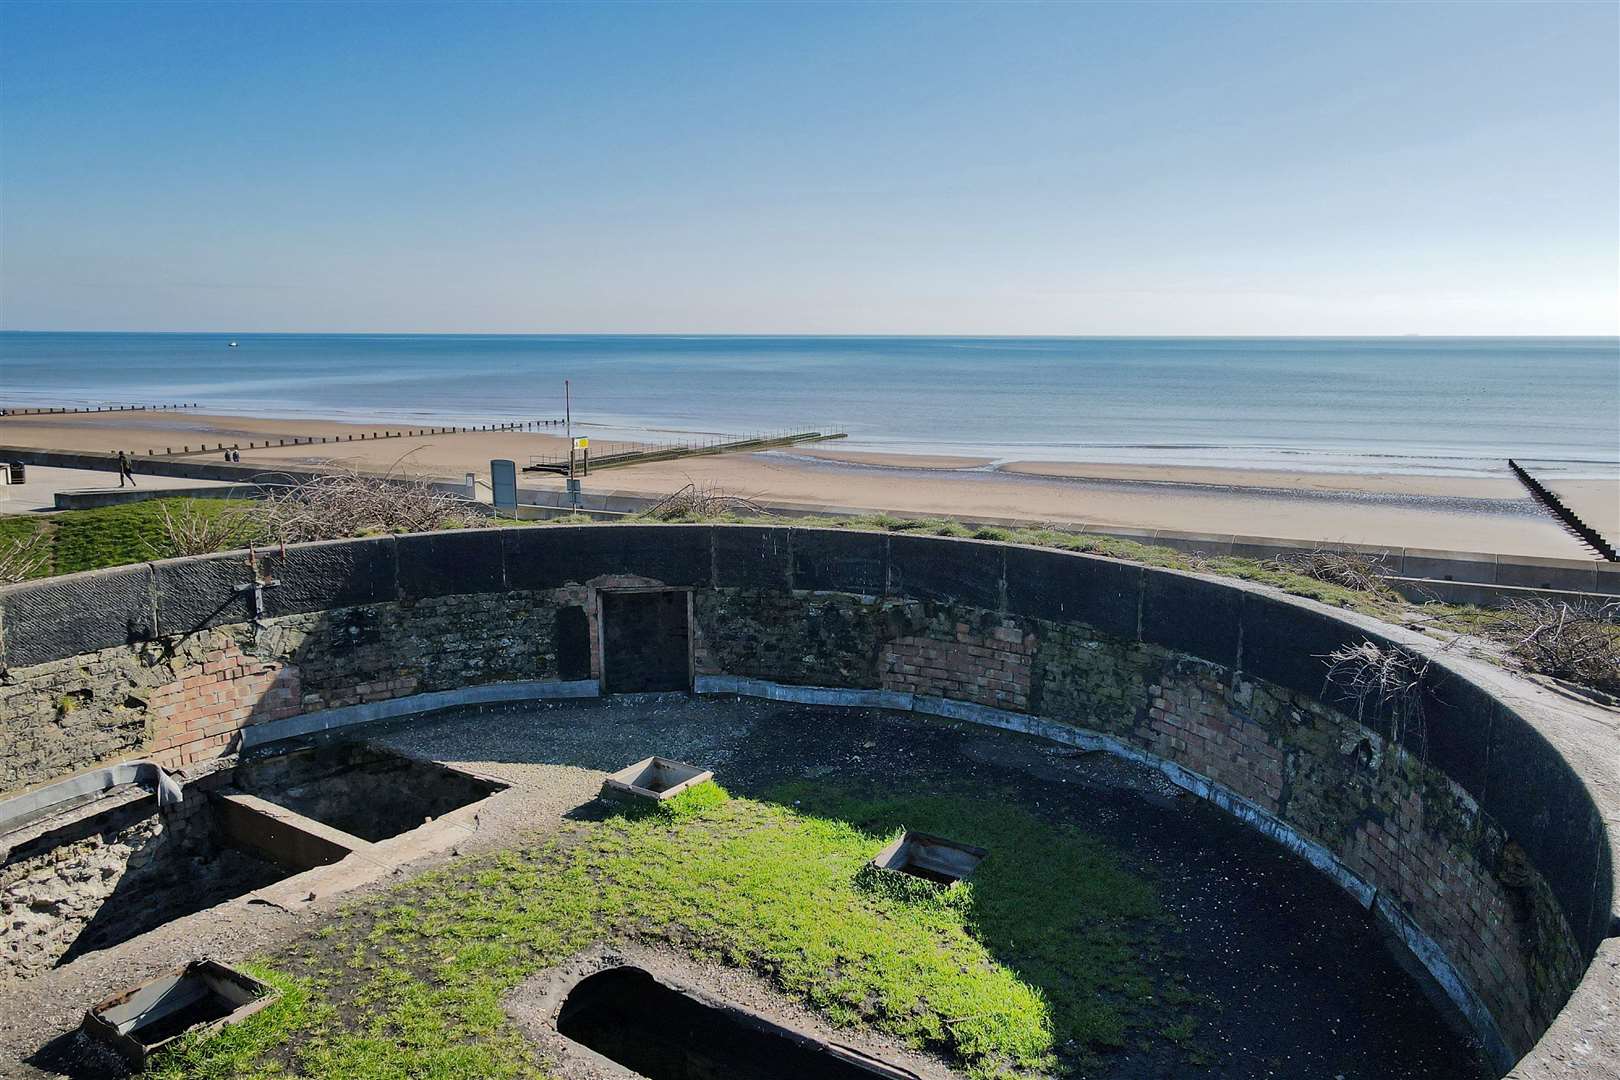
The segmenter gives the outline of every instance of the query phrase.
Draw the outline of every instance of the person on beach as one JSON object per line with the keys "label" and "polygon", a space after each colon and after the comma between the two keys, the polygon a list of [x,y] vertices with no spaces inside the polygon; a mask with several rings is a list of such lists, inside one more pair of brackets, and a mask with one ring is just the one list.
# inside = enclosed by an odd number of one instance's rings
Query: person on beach
{"label": "person on beach", "polygon": [[124,451],[120,450],[118,454],[118,465],[120,476],[120,488],[124,488],[126,479],[131,487],[137,486],[133,477],[130,460]]}

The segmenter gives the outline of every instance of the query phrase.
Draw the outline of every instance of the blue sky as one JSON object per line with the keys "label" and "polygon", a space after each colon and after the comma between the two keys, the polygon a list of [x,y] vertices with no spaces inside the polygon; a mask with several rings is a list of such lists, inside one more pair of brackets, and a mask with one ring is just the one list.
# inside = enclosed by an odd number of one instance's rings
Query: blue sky
{"label": "blue sky", "polygon": [[1615,333],[1620,327],[1620,4],[1214,4],[1044,5],[30,4],[0,4],[0,326],[7,329],[424,330],[1079,334]]}

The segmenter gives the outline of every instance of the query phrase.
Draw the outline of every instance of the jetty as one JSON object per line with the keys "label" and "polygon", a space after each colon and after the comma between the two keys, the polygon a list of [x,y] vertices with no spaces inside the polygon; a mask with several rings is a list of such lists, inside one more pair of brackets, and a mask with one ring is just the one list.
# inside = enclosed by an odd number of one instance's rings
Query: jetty
{"label": "jetty", "polygon": [[527,473],[551,473],[568,476],[571,468],[584,470],[613,468],[693,457],[778,449],[808,443],[844,438],[845,431],[801,429],[770,433],[759,433],[741,436],[725,435],[706,439],[668,443],[634,444],[614,443],[612,451],[596,456],[589,455],[588,446],[583,452],[584,456],[574,455],[571,463],[569,454],[533,456],[523,470]]}

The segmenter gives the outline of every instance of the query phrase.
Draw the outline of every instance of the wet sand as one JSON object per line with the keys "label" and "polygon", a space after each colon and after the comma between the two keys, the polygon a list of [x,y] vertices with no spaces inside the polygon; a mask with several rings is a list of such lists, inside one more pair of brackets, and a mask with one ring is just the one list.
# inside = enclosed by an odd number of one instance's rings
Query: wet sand
{"label": "wet sand", "polygon": [[[1511,473],[1490,477],[1336,474],[1276,470],[1098,464],[851,452],[834,442],[775,452],[692,458],[598,472],[585,480],[587,490],[664,495],[690,482],[763,501],[960,518],[1013,518],[1030,521],[1363,544],[1577,558],[1592,554],[1533,501]],[[341,443],[243,450],[242,462],[266,465],[336,463],[372,470],[403,469],[437,476],[487,475],[491,458],[509,458],[522,467],[534,456],[555,457],[566,452],[566,440],[556,431],[447,434],[358,442],[361,433],[410,427],[381,420],[375,425],[157,412],[0,418],[0,445],[102,451],[124,446],[139,458],[150,448],[316,437],[342,439]],[[1572,480],[1553,485],[1593,526],[1620,534],[1620,481]],[[521,488],[561,487],[561,479],[544,474],[519,475]],[[613,445],[593,438],[592,450],[606,453]]]}

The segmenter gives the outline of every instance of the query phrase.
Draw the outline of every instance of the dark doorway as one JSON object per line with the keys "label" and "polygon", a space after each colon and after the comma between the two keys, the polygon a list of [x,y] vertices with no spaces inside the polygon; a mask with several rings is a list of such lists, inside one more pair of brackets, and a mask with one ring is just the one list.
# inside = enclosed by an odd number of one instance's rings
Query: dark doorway
{"label": "dark doorway", "polygon": [[688,635],[688,594],[683,591],[664,590],[641,592],[602,592],[602,634],[604,690],[609,693],[660,691],[684,691],[690,689],[690,655]]}
{"label": "dark doorway", "polygon": [[558,1032],[650,1080],[870,1080],[874,1077],[915,1079],[914,1074],[809,1037],[733,1007],[710,1005],[661,983],[644,970],[620,966],[586,977],[570,992],[557,1017]]}
{"label": "dark doorway", "polygon": [[586,680],[591,676],[589,628],[587,614],[582,606],[575,605],[561,608],[557,614],[555,629],[555,645],[557,657],[559,678],[564,681]]}

